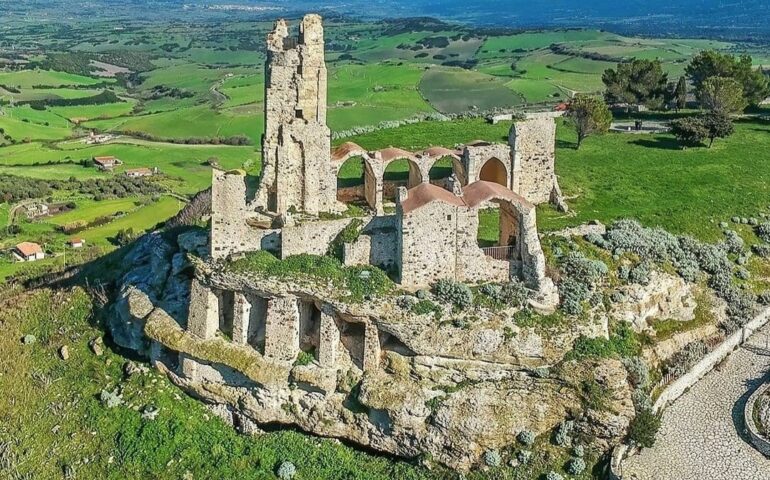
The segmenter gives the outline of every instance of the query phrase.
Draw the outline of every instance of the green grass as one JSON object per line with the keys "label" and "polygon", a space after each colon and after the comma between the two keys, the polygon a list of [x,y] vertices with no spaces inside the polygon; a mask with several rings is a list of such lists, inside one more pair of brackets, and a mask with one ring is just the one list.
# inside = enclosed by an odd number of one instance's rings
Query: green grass
{"label": "green grass", "polygon": [[107,224],[85,230],[77,235],[83,238],[88,242],[92,244],[107,246],[111,246],[111,241],[117,234],[121,230],[132,228],[135,233],[139,234],[156,226],[157,224],[166,220],[177,213],[183,206],[179,200],[168,197],[163,197],[157,202],[140,208]]}
{"label": "green grass", "polygon": [[521,103],[523,99],[505,86],[505,82],[499,78],[481,73],[458,69],[451,69],[435,67],[425,72],[420,84],[420,91],[433,107],[444,113],[459,113],[471,110],[487,111],[496,108],[512,107]]}
{"label": "green grass", "polygon": [[68,85],[81,85],[86,86],[100,83],[105,80],[100,80],[88,77],[61,72],[48,71],[42,70],[23,70],[23,71],[4,73],[0,73],[0,84],[2,84],[19,87],[23,89],[30,89],[36,85],[43,85],[53,87]]}
{"label": "green grass", "polygon": [[78,221],[90,222],[100,217],[112,215],[118,212],[129,212],[137,208],[137,203],[138,198],[133,197],[129,198],[110,199],[99,201],[89,199],[77,200],[75,209],[65,213],[51,217],[47,222],[57,225],[66,225]]}

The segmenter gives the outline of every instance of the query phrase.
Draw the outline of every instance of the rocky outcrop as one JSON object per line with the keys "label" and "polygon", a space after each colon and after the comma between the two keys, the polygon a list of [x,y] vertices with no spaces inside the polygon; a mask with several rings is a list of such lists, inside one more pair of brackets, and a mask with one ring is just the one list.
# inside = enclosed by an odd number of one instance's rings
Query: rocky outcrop
{"label": "rocky outcrop", "polygon": [[[131,268],[122,278],[108,323],[115,342],[147,356],[182,389],[216,408],[216,412],[243,431],[259,431],[259,424],[292,424],[310,433],[342,439],[399,456],[416,457],[428,454],[439,463],[466,470],[478,463],[485,452],[514,445],[517,433],[526,430],[545,436],[567,418],[576,419],[602,448],[620,441],[632,415],[630,394],[620,362],[599,362],[583,368],[547,368],[560,362],[579,335],[598,336],[605,327],[601,322],[578,322],[550,327],[517,325],[514,309],[495,310],[479,306],[462,313],[444,305],[442,316],[452,321],[440,321],[434,314],[418,315],[398,295],[373,297],[363,302],[351,302],[331,285],[300,277],[275,278],[232,270],[207,259],[206,233],[191,229],[177,236],[152,234],[139,240],[127,257]],[[200,336],[189,329],[187,311],[193,281],[215,292],[241,292],[249,298],[267,298],[267,310],[271,299],[297,298],[299,311],[311,305],[340,333],[324,339],[324,353],[303,361],[268,356],[245,331]],[[597,381],[607,393],[607,407],[587,407],[582,382]],[[245,335],[243,343],[236,343],[236,335]],[[313,337],[300,334],[301,343]]]}

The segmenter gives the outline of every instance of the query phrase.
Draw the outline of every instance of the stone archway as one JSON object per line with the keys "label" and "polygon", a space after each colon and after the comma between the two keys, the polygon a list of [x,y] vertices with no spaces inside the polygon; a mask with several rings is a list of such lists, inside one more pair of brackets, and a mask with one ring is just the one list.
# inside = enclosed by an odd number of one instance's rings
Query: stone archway
{"label": "stone archway", "polygon": [[406,158],[400,158],[393,160],[386,164],[383,174],[384,197],[390,199],[395,199],[397,191],[399,186],[405,186],[408,190],[421,184],[423,180],[421,171],[417,163],[410,159]]}
{"label": "stone archway", "polygon": [[479,180],[496,183],[505,187],[508,187],[508,172],[504,163],[500,160],[498,158],[492,157],[485,162],[479,173]]}
{"label": "stone archway", "polygon": [[365,157],[359,156],[352,156],[339,166],[337,177],[337,200],[344,203],[361,204],[365,204],[376,211],[377,197],[377,189],[378,179],[372,167]]}

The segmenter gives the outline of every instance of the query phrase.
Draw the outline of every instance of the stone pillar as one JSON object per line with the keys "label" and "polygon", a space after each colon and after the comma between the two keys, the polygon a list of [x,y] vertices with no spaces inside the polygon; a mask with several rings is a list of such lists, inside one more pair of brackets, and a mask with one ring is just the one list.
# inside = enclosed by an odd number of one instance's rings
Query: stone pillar
{"label": "stone pillar", "polygon": [[268,300],[265,330],[265,357],[273,360],[290,362],[295,359],[299,351],[300,312],[297,297],[290,296],[273,298]]}
{"label": "stone pillar", "polygon": [[233,331],[233,343],[245,345],[248,340],[249,324],[251,308],[251,304],[244,294],[240,292],[235,292],[234,297]]}
{"label": "stone pillar", "polygon": [[322,312],[320,319],[320,329],[318,351],[318,360],[322,367],[332,367],[336,362],[337,354],[337,350],[340,343],[340,333],[333,317],[326,312]]}
{"label": "stone pillar", "polygon": [[210,339],[214,337],[219,325],[219,304],[217,295],[211,290],[201,284],[199,280],[194,279],[191,285],[189,311],[187,328],[190,333],[204,339]]}
{"label": "stone pillar", "polygon": [[379,337],[379,332],[376,326],[370,323],[366,323],[365,326],[364,345],[363,354],[363,370],[366,372],[373,372],[379,369],[381,352]]}

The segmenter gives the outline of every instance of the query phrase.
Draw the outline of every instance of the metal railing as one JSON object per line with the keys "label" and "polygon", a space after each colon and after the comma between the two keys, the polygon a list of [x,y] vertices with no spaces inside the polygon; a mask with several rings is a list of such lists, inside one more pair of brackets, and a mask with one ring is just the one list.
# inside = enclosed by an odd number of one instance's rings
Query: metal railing
{"label": "metal railing", "polygon": [[486,247],[482,248],[483,253],[488,256],[496,260],[502,260],[507,261],[513,259],[514,251],[515,247],[511,246],[501,246],[496,247]]}

